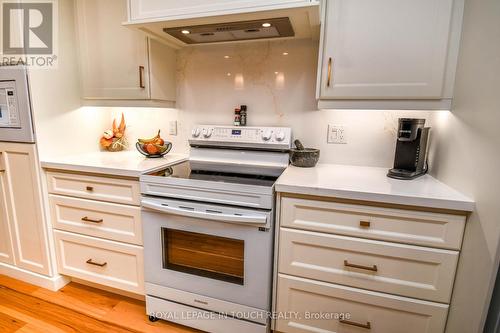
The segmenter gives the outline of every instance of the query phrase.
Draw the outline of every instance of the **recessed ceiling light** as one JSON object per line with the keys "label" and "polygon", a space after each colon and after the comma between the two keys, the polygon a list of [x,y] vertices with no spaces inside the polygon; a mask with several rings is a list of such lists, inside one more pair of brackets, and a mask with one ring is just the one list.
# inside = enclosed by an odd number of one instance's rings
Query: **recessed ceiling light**
{"label": "recessed ceiling light", "polygon": [[231,76],[231,73],[229,72],[225,75],[230,76]]}
{"label": "recessed ceiling light", "polygon": [[264,23],[263,22],[262,27],[268,28],[269,27],[271,27],[271,23],[266,23],[268,22]]}
{"label": "recessed ceiling light", "polygon": [[225,59],[229,59],[231,57],[227,55],[224,56]]}
{"label": "recessed ceiling light", "polygon": [[280,73],[277,71],[275,71],[274,74],[277,75]]}
{"label": "recessed ceiling light", "polygon": [[188,30],[182,30],[181,32],[184,34],[190,34],[190,31]]}
{"label": "recessed ceiling light", "polygon": [[285,56],[286,56],[290,53],[286,52],[281,53]]}

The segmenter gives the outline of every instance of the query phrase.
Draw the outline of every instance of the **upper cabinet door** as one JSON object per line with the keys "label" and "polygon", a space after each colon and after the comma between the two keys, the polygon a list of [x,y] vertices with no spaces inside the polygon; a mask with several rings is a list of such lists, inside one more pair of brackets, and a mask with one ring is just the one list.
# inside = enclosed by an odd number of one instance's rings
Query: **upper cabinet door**
{"label": "upper cabinet door", "polygon": [[256,11],[277,9],[306,5],[319,0],[214,0],[192,0],[188,1],[168,0],[129,0],[130,6],[130,21],[149,20],[159,19],[166,20],[201,17],[251,12]]}
{"label": "upper cabinet door", "polygon": [[319,85],[319,99],[349,99],[353,100],[372,99],[442,99],[448,56],[448,51],[454,0],[327,0],[324,3],[326,7],[323,37]]}
{"label": "upper cabinet door", "polygon": [[147,39],[143,33],[122,26],[123,22],[127,20],[127,0],[77,0],[76,5],[76,14],[79,42],[80,68],[83,84],[83,97],[90,99],[150,99],[150,94],[149,86],[148,51]]}

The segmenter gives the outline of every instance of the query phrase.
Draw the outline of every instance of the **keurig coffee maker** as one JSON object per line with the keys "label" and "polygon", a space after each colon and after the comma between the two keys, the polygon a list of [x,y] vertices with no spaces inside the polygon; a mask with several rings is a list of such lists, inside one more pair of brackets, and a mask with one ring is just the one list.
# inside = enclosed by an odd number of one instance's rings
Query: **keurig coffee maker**
{"label": "keurig coffee maker", "polygon": [[427,171],[427,145],[430,128],[424,127],[425,119],[400,118],[398,130],[394,164],[394,168],[389,170],[387,176],[392,178],[408,180],[413,179],[426,173]]}

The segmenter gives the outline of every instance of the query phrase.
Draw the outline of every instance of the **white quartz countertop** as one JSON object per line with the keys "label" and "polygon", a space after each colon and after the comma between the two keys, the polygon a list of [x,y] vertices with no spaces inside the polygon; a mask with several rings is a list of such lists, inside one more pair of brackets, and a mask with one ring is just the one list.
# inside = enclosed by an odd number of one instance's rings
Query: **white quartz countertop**
{"label": "white quartz countertop", "polygon": [[123,151],[121,152],[99,152],[69,155],[60,157],[42,158],[41,163],[42,167],[48,169],[53,169],[101,174],[130,177],[138,177],[142,174],[152,172],[188,159],[188,155],[184,154],[168,154],[161,158],[147,158],[136,151]]}
{"label": "white quartz countertop", "polygon": [[413,180],[399,180],[386,177],[388,169],[384,168],[325,164],[319,164],[313,168],[300,168],[292,166],[288,167],[278,180],[275,187],[277,192],[283,192],[310,195],[321,196],[395,204],[464,211],[473,211],[475,205],[474,201],[457,191],[427,174]]}

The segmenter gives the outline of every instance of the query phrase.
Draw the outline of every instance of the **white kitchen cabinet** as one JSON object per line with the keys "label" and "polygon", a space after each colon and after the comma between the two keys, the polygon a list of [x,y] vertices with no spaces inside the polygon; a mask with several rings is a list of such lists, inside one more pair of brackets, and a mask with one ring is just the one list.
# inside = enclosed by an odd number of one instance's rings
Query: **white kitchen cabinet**
{"label": "white kitchen cabinet", "polygon": [[284,318],[277,321],[277,331],[291,333],[351,333],[359,332],[388,333],[440,333],[444,331],[448,309],[448,305],[380,293],[338,285],[287,276],[280,274],[278,282],[280,286],[278,293],[278,306],[280,313],[291,314],[288,318]]}
{"label": "white kitchen cabinet", "polygon": [[144,294],[144,275],[143,250],[142,246],[138,246],[66,232],[55,230],[54,234],[57,256],[58,269],[61,274],[65,274],[91,282],[139,294]]}
{"label": "white kitchen cabinet", "polygon": [[130,12],[130,22],[145,20],[160,20],[165,21],[179,19],[213,16],[253,12],[267,10],[290,8],[310,5],[313,2],[319,2],[316,0],[215,0],[217,1],[205,0],[179,1],[173,0],[129,0]]}
{"label": "white kitchen cabinet", "polygon": [[176,51],[167,46],[148,38],[140,31],[127,28],[121,24],[127,20],[127,0],[77,0],[76,5],[76,13],[80,63],[80,70],[82,81],[82,97],[86,99],[115,100],[138,100],[175,101],[176,93]]}
{"label": "white kitchen cabinet", "polygon": [[7,197],[6,178],[5,171],[3,163],[3,157],[1,152],[0,154],[0,262],[10,264],[14,264],[12,244],[10,235],[11,235],[10,231],[9,224],[7,209],[7,203],[6,199]]}
{"label": "white kitchen cabinet", "polygon": [[5,143],[1,142],[0,149],[1,170],[0,175],[0,205],[2,209],[0,213],[0,229],[2,233],[0,240],[4,244],[0,245],[0,261],[15,265],[16,267],[40,274],[49,274],[49,262],[47,237],[45,229],[45,222],[43,217],[41,188],[36,149],[34,144]]}
{"label": "white kitchen cabinet", "polygon": [[[394,332],[443,333],[446,322],[466,220],[466,212],[439,210],[422,207],[404,207],[387,204],[289,193],[278,193],[278,221],[277,250],[275,278],[276,291],[273,308],[277,313],[294,313],[292,317],[279,319],[274,322],[275,329],[281,333],[336,332],[359,332],[364,331],[389,333]],[[348,313],[352,316],[347,321],[318,315],[331,315],[340,312]]]}
{"label": "white kitchen cabinet", "polygon": [[[323,106],[347,108],[365,107],[372,108],[378,105],[388,108],[418,108],[419,104],[426,108],[425,103],[436,106],[446,106],[451,98],[459,44],[463,6],[463,0],[377,0],[373,1],[355,0],[328,0],[324,3],[323,14],[322,41],[319,64],[317,97],[322,101],[337,100]],[[406,101],[394,104],[382,102],[386,100]],[[347,100],[361,102],[348,104]]]}
{"label": "white kitchen cabinet", "polygon": [[47,187],[49,194],[49,204],[54,237],[58,272],[71,277],[136,294],[144,294],[143,259],[143,240],[140,201],[140,187],[138,178],[118,178],[112,174],[96,175],[71,170],[60,171],[51,169],[46,172]]}

